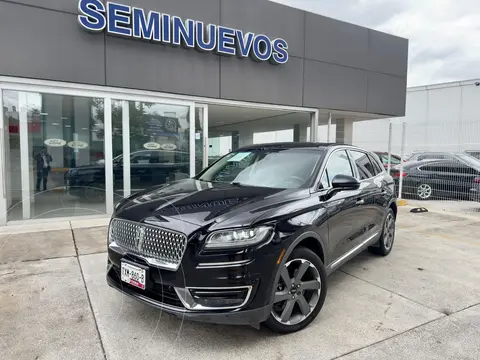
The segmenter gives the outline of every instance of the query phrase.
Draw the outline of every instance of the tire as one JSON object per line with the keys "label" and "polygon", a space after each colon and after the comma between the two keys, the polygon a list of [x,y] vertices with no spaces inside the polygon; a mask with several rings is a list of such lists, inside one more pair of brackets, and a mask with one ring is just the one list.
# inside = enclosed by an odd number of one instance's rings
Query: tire
{"label": "tire", "polygon": [[[315,319],[323,306],[327,291],[327,276],[324,265],[320,258],[311,250],[303,247],[298,247],[292,252],[284,266],[280,271],[282,271],[279,282],[274,288],[275,293],[274,302],[270,316],[264,323],[267,328],[274,332],[284,334],[296,332],[305,328]],[[286,282],[294,283],[289,287],[286,286]],[[299,277],[294,275],[300,275],[300,270],[304,273]],[[282,315],[287,320],[282,322]],[[289,309],[291,309],[291,315],[288,316]]]}
{"label": "tire", "polygon": [[389,255],[392,249],[394,244],[395,234],[395,226],[396,220],[395,215],[392,209],[389,209],[384,221],[382,228],[382,234],[379,240],[375,245],[368,248],[370,252],[378,255],[385,256]]}
{"label": "tire", "polygon": [[428,200],[432,198],[433,193],[433,189],[430,184],[425,183],[421,183],[417,185],[416,190],[416,195],[418,199],[423,200]]}

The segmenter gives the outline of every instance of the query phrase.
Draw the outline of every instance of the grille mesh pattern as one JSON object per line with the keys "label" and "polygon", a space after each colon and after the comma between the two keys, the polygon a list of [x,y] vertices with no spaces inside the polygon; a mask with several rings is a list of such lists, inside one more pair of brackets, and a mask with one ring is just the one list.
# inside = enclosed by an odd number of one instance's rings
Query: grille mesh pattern
{"label": "grille mesh pattern", "polygon": [[114,219],[111,225],[109,235],[119,246],[136,255],[152,259],[159,265],[165,264],[171,266],[178,266],[183,258],[187,243],[187,237],[183,234],[173,232],[156,227],[132,222],[123,220]]}

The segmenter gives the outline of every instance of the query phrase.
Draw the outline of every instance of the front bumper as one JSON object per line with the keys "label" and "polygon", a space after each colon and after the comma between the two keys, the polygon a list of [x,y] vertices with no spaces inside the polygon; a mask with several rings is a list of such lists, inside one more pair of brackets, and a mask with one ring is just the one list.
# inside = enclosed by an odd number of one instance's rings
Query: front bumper
{"label": "front bumper", "polygon": [[[270,244],[248,253],[229,255],[198,255],[198,249],[194,242],[189,242],[180,267],[175,271],[161,269],[150,264],[146,261],[111,244],[108,250],[107,283],[113,288],[125,294],[142,302],[183,319],[211,323],[237,325],[256,325],[265,321],[271,312],[271,296],[277,268],[276,261],[283,248]],[[122,261],[144,268],[147,272],[147,278],[145,291],[121,281],[120,269]],[[210,300],[202,297],[201,293],[207,293],[217,301],[226,301],[230,303],[215,303],[215,306],[208,306]],[[242,294],[242,301],[238,301],[232,305],[231,293],[237,293],[241,290],[245,290]]]}
{"label": "front bumper", "polygon": [[146,304],[159,309],[184,320],[188,320],[215,324],[238,325],[256,325],[266,320],[270,314],[271,306],[266,306],[255,309],[225,312],[213,311],[189,311],[182,307],[172,306],[141,293],[142,292],[124,286],[110,276],[107,275],[107,281],[108,285],[126,295],[142,302]]}

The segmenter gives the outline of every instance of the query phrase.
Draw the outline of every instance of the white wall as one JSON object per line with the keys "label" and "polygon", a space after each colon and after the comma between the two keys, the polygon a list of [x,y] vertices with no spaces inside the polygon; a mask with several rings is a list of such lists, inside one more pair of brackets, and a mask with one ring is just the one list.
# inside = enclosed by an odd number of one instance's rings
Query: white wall
{"label": "white wall", "polygon": [[473,149],[480,149],[480,87],[475,86],[473,81],[459,83],[411,88],[407,90],[406,117],[359,122],[354,124],[354,144],[368,148],[372,150],[384,151],[388,150],[388,137],[389,121],[393,123],[392,152],[400,153],[401,148],[402,122],[406,122],[406,153],[418,150],[457,151]]}

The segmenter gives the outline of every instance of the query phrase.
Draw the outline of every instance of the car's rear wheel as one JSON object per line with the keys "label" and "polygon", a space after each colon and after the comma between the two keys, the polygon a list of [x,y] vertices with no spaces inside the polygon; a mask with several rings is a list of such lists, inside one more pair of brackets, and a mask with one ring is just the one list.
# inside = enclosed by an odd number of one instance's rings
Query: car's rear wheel
{"label": "car's rear wheel", "polygon": [[324,265],[320,258],[312,251],[306,248],[300,247],[294,250],[281,270],[281,275],[278,283],[275,289],[274,301],[271,313],[265,324],[269,329],[275,332],[282,333],[290,333],[298,331],[306,327],[316,318],[324,303],[327,290],[327,277]]}
{"label": "car's rear wheel", "polygon": [[395,236],[395,230],[396,220],[395,215],[392,209],[390,208],[384,221],[382,233],[381,237],[378,242],[375,246],[369,247],[369,251],[376,254],[383,256],[387,256],[391,251],[393,247]]}
{"label": "car's rear wheel", "polygon": [[432,188],[429,184],[424,183],[417,185],[417,192],[416,192],[419,199],[423,200],[427,200],[431,198],[433,193],[433,189]]}

